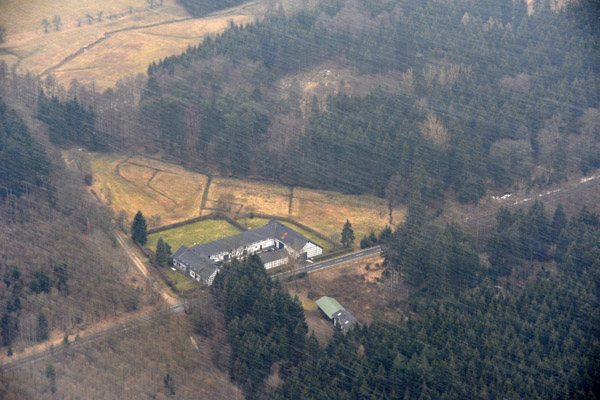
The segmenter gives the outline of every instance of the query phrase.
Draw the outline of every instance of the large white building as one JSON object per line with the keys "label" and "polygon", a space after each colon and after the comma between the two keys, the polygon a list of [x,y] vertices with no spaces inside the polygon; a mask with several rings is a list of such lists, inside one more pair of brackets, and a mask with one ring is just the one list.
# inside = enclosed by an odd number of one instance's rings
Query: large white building
{"label": "large white building", "polygon": [[299,233],[275,220],[270,220],[265,226],[211,242],[188,247],[182,245],[173,255],[173,261],[175,266],[188,273],[195,280],[211,285],[215,276],[223,262],[229,259],[242,257],[249,254],[258,253],[266,269],[272,268],[286,264],[290,261],[290,257],[297,259],[307,259],[322,254],[322,248]]}

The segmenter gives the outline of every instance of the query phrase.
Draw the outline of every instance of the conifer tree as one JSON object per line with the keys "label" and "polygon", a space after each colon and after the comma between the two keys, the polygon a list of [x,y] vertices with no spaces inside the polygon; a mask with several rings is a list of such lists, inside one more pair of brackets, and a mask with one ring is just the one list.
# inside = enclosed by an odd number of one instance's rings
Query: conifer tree
{"label": "conifer tree", "polygon": [[160,237],[157,243],[156,247],[155,260],[158,265],[164,267],[169,264],[170,251],[170,247],[167,243],[163,241],[162,237]]}
{"label": "conifer tree", "polygon": [[48,339],[49,337],[49,329],[47,320],[44,314],[42,313],[38,315],[37,326],[36,338],[38,342],[40,342]]}
{"label": "conifer tree", "polygon": [[141,245],[145,245],[147,241],[147,226],[145,218],[141,212],[142,211],[138,211],[135,216],[133,221],[131,230],[132,236],[131,236],[133,240],[141,244]]}
{"label": "conifer tree", "polygon": [[343,227],[343,229],[341,235],[341,242],[344,247],[349,248],[353,246],[355,239],[355,235],[351,224],[348,219]]}

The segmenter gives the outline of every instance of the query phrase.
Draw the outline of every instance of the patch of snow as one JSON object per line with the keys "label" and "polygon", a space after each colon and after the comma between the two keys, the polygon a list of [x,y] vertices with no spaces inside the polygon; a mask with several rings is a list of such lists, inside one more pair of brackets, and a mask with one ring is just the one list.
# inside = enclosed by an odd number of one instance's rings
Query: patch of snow
{"label": "patch of snow", "polygon": [[594,179],[598,178],[598,176],[589,176],[591,177],[586,177],[581,179],[580,182],[581,183],[585,183]]}

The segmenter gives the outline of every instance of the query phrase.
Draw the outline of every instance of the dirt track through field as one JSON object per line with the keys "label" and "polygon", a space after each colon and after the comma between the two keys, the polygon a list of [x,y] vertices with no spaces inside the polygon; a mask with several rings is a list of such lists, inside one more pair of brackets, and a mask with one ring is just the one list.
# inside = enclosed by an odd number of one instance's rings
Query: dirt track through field
{"label": "dirt track through field", "polygon": [[[132,31],[150,28],[183,22],[196,19],[200,20],[207,17],[213,17],[226,16],[231,14],[232,10],[225,10],[227,11],[213,13],[200,18],[188,17],[154,23],[145,25],[128,27],[106,32],[104,33],[102,37],[87,45],[81,48],[75,52],[69,55],[57,64],[48,68],[39,75],[43,76],[56,70],[94,47],[110,38],[114,35],[119,33]],[[240,11],[255,5],[258,2],[252,2],[235,9],[236,11]]]}
{"label": "dirt track through field", "polygon": [[105,32],[103,36],[95,41],[81,48],[80,49],[64,58],[61,62],[53,66],[48,68],[41,73],[40,76],[43,76],[61,67],[83,53],[88,51],[94,47],[108,39],[112,36],[118,33],[149,28],[170,24],[177,23],[193,19],[195,19],[191,17],[186,17],[188,18],[183,18],[167,21],[140,26],[135,26],[124,28],[118,29],[113,31]]}

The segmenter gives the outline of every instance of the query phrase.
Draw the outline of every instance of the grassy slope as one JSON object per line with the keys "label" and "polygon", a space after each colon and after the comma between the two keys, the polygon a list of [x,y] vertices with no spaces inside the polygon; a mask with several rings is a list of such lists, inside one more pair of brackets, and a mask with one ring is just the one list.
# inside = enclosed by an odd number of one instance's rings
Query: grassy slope
{"label": "grassy slope", "polygon": [[[40,73],[60,63],[64,58],[103,37],[105,33],[131,27],[139,27],[190,18],[186,11],[174,0],[164,0],[163,5],[150,9],[146,0],[108,0],[101,2],[93,0],[3,0],[0,4],[0,25],[7,29],[7,41],[0,46],[0,60],[4,60],[11,65],[17,64],[21,68]],[[172,23],[141,29],[120,32],[71,60],[53,72],[60,82],[67,83],[74,79],[87,84],[95,83],[96,87],[105,88],[112,87],[119,78],[138,73],[144,73],[151,62],[184,51],[188,46],[197,44],[206,35],[223,31],[230,21],[240,25],[265,15],[267,0],[258,0],[215,13],[208,17]],[[61,16],[62,25],[59,31],[50,25],[48,34],[43,32],[42,20],[47,19],[51,24],[54,16]],[[299,6],[286,0],[283,5],[294,7]],[[87,13],[94,17],[94,21],[88,25]],[[98,12],[103,12],[103,22],[98,21]]]}
{"label": "grassy slope", "polygon": [[[225,194],[233,196],[233,212],[255,212],[290,217],[328,236],[338,239],[344,222],[349,219],[353,225],[357,242],[372,229],[380,230],[389,222],[386,200],[370,196],[345,195],[334,192],[295,188],[292,206],[292,215],[288,214],[290,188],[270,183],[226,178],[214,178],[210,186],[204,214],[216,207],[219,197]],[[94,154],[90,158],[95,180],[93,188],[105,203],[109,203],[115,212],[125,209],[130,219],[139,208],[147,218],[160,214],[160,225],[187,219],[198,216],[206,177],[186,170],[179,166],[141,157],[131,158],[120,166],[120,177],[116,172],[116,165],[126,160],[125,156]],[[231,234],[233,228],[225,222],[206,221],[160,234],[175,248],[180,244],[201,243]],[[329,247],[326,243],[298,227],[291,226],[318,244]],[[255,228],[263,225],[268,221],[258,218],[246,220],[249,227]],[[394,211],[394,224],[404,219],[404,209]],[[146,184],[151,171],[162,170],[152,180],[149,188]],[[151,248],[159,238],[151,234]]]}
{"label": "grassy slope", "polygon": [[[207,180],[206,176],[189,172],[179,166],[168,164],[153,160],[142,160],[135,158],[128,160],[137,164],[143,162],[145,166],[123,163],[127,158],[121,155],[104,155],[92,154],[89,158],[94,177],[94,183],[91,188],[101,198],[104,203],[109,204],[116,214],[125,209],[130,219],[139,209],[148,218],[160,214],[160,224],[166,224],[191,218],[198,216],[204,187]],[[120,163],[120,175],[115,171]],[[157,172],[153,179],[148,183],[154,172]]]}

